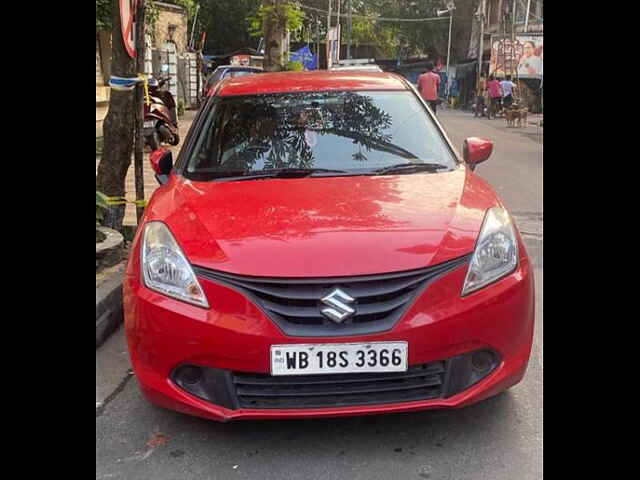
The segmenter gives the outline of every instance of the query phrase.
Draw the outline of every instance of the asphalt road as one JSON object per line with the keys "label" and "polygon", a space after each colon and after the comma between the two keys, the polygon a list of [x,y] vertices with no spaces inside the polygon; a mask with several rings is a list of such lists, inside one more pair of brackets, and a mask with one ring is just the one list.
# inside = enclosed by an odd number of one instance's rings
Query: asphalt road
{"label": "asphalt road", "polygon": [[493,185],[516,218],[535,264],[537,320],[533,352],[526,376],[521,383],[505,393],[465,409],[342,419],[215,423],[160,409],[147,403],[140,394],[134,377],[127,375],[128,360],[121,327],[96,353],[96,479],[177,480],[206,479],[411,479],[536,480],[542,478],[542,150],[541,128],[507,129],[502,120],[475,119],[467,113],[441,112],[439,117],[458,148],[466,136],[483,136],[495,140],[494,155],[476,171]]}

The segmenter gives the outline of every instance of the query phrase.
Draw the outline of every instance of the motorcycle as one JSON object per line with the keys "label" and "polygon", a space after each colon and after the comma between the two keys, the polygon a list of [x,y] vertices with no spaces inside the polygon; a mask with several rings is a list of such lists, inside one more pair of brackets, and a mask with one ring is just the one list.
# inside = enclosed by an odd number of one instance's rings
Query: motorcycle
{"label": "motorcycle", "polygon": [[472,102],[471,109],[474,114],[474,117],[488,117],[489,115],[488,107],[485,100],[483,96],[476,96],[473,104]]}
{"label": "motorcycle", "polygon": [[166,78],[159,81],[152,77],[149,81],[149,95],[150,103],[144,102],[144,129],[143,131],[145,142],[153,151],[159,149],[161,141],[175,146],[180,142],[175,103],[172,93],[166,90],[161,90],[161,87],[170,79]]}

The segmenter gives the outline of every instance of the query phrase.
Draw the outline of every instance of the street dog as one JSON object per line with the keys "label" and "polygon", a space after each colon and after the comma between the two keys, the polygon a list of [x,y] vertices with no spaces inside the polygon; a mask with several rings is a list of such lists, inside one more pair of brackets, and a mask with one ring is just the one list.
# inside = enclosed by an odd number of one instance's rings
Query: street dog
{"label": "street dog", "polygon": [[516,110],[512,108],[505,110],[505,116],[507,127],[512,127],[516,124],[515,123],[516,116],[517,114],[519,119],[519,111]]}
{"label": "street dog", "polygon": [[513,104],[513,106],[505,111],[505,116],[507,124],[507,127],[516,127],[520,128],[524,126],[526,127],[526,123],[528,110],[527,108],[520,108],[517,104]]}

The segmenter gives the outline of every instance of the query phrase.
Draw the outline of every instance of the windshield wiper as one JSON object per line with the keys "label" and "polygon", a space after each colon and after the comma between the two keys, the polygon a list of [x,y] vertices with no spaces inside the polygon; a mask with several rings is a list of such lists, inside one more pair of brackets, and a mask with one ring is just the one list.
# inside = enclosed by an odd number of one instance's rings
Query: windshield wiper
{"label": "windshield wiper", "polygon": [[272,169],[253,172],[247,172],[242,174],[231,176],[227,176],[216,178],[216,180],[223,181],[237,181],[270,178],[300,178],[310,176],[317,173],[329,173],[348,174],[349,172],[343,170],[339,170],[319,168],[281,168],[279,169]]}
{"label": "windshield wiper", "polygon": [[443,164],[427,163],[404,163],[402,164],[398,164],[378,169],[372,171],[372,173],[380,175],[402,173],[410,173],[426,171],[433,172],[444,169],[449,169],[449,167]]}

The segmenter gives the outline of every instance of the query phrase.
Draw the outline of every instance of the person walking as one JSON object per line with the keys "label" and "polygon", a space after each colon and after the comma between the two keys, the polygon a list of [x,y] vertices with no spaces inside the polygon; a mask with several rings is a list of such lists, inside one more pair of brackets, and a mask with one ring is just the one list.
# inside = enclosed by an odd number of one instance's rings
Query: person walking
{"label": "person walking", "polygon": [[432,62],[428,61],[426,65],[424,73],[418,77],[418,89],[422,97],[429,105],[434,114],[436,114],[438,99],[438,91],[440,84],[440,76],[433,72],[434,67]]}
{"label": "person walking", "polygon": [[502,89],[499,81],[492,75],[491,75],[487,84],[490,100],[489,110],[488,115],[488,119],[496,118],[497,113],[500,109],[502,96]]}
{"label": "person walking", "polygon": [[513,102],[513,91],[517,88],[516,84],[511,81],[511,76],[507,74],[506,79],[499,83],[502,89],[503,103],[504,108],[509,108]]}

